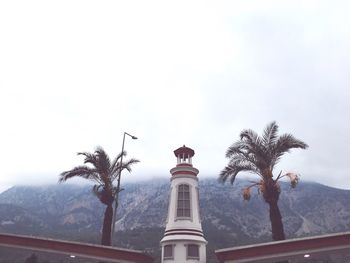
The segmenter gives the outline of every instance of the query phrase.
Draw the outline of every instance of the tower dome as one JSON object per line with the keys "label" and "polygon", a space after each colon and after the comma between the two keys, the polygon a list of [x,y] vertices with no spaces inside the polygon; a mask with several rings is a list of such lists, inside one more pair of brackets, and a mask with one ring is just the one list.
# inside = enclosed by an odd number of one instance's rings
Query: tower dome
{"label": "tower dome", "polygon": [[207,242],[204,238],[201,223],[199,208],[198,170],[192,164],[192,158],[195,154],[194,150],[184,145],[174,151],[177,161],[176,166],[170,170],[171,176],[171,185],[167,221],[164,236],[161,241],[162,253],[162,262],[165,263],[206,263],[206,246]]}

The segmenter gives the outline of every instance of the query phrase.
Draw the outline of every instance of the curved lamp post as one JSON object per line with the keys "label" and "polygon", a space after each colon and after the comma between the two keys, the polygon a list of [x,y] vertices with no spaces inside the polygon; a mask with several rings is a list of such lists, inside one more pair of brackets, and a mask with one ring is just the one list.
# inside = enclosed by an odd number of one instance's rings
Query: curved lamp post
{"label": "curved lamp post", "polygon": [[127,135],[133,139],[135,140],[138,139],[137,137],[130,134],[126,132],[124,132],[123,136],[122,149],[121,153],[122,153],[120,161],[121,167],[119,171],[119,175],[118,176],[116,193],[115,200],[115,205],[113,217],[112,224],[113,222],[112,229],[112,246],[113,244],[114,236],[116,220],[116,212],[118,207],[119,199],[120,185],[122,166],[123,156],[125,141],[125,136]]}

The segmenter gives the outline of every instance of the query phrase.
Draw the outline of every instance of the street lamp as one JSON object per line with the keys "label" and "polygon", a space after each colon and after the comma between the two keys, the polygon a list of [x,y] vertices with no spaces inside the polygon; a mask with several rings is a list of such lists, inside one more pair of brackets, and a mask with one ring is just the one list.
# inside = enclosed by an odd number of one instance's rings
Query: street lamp
{"label": "street lamp", "polygon": [[116,220],[116,212],[118,207],[119,199],[120,185],[122,166],[123,156],[125,140],[125,136],[127,135],[133,139],[134,140],[138,139],[137,137],[130,134],[126,132],[124,132],[123,137],[121,156],[120,163],[120,168],[117,182],[117,186],[115,200],[115,205],[112,223],[112,246],[113,244],[113,240],[115,228]]}

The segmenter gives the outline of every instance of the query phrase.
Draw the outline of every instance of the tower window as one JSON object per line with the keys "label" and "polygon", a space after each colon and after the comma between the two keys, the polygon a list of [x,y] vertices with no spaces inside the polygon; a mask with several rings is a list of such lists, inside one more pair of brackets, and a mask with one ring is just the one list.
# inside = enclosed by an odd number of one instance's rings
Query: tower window
{"label": "tower window", "polygon": [[182,184],[178,186],[178,191],[177,210],[177,217],[190,217],[190,189],[189,185],[185,184]]}
{"label": "tower window", "polygon": [[164,247],[163,254],[163,258],[166,259],[172,259],[173,257],[173,245],[165,245]]}
{"label": "tower window", "polygon": [[190,244],[188,245],[187,246],[187,258],[195,259],[199,259],[199,246],[194,244]]}

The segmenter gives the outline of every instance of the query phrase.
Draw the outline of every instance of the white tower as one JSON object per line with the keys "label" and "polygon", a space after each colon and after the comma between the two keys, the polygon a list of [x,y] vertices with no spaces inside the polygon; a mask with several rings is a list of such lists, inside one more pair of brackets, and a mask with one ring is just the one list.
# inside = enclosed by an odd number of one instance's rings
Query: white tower
{"label": "white tower", "polygon": [[162,263],[206,263],[206,246],[207,242],[204,238],[201,223],[199,208],[199,203],[198,180],[197,175],[200,171],[192,166],[192,159],[195,151],[185,146],[183,146],[173,152],[177,158],[177,165],[170,170],[171,176],[171,186],[167,220],[164,236],[160,243],[162,251]]}

